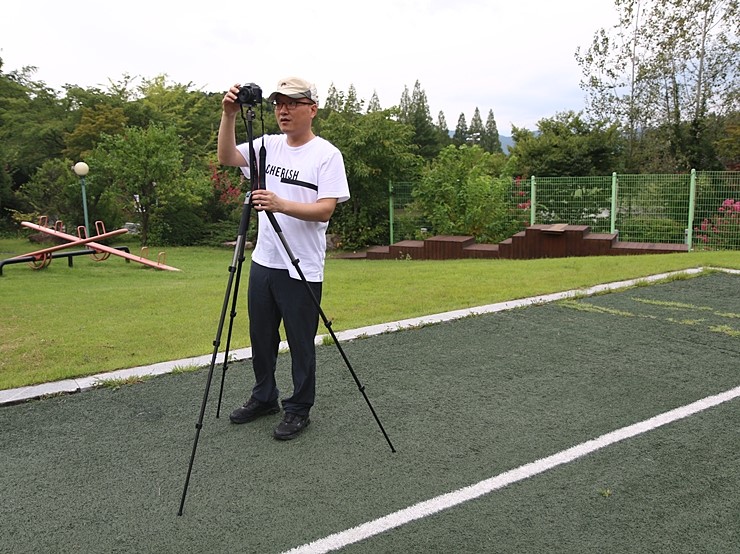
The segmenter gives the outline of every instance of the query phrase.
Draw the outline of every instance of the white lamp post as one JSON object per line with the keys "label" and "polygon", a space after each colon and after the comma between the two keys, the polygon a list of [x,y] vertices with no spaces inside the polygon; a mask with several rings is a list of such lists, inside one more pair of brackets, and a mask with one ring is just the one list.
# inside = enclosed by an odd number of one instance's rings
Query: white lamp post
{"label": "white lamp post", "polygon": [[90,237],[89,232],[88,210],[87,206],[85,182],[85,177],[89,171],[89,166],[84,162],[79,162],[74,165],[73,169],[76,175],[80,176],[80,181],[81,185],[83,206],[84,216],[84,220],[86,232],[86,236]]}

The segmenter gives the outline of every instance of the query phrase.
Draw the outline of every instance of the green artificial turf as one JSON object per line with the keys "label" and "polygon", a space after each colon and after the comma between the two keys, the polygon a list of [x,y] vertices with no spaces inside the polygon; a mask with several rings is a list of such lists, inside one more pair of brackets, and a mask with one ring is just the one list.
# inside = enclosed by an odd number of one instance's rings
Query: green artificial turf
{"label": "green artificial turf", "polygon": [[[140,384],[106,388],[0,408],[1,547],[13,552],[282,552],[472,484],[677,407],[740,385],[740,299],[737,275],[711,274],[596,296],[478,316],[344,343],[343,347],[397,452],[392,454],[335,346],[319,346],[318,396],[310,427],[298,439],[284,444],[270,438],[278,415],[240,426],[229,424],[227,413],[245,400],[252,380],[246,363],[233,364],[226,375],[222,418],[214,418],[222,373],[215,371],[183,516],[177,516],[207,377],[206,369],[154,378]],[[737,545],[737,515],[740,511],[740,461],[737,450],[740,413],[737,400],[614,445],[538,476],[344,548],[344,552],[728,552]],[[278,373],[283,392],[289,392],[288,356],[280,356]]]}

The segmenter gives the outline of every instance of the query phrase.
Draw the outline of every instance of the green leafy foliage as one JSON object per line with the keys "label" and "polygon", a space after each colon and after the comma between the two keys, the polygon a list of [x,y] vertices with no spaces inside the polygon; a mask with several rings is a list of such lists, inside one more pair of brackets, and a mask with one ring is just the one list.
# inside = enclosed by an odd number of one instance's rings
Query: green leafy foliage
{"label": "green leafy foliage", "polygon": [[[586,116],[569,112],[540,120],[536,131],[514,128],[515,148],[504,158],[492,109],[484,123],[477,106],[469,127],[461,113],[452,139],[442,110],[433,124],[426,94],[417,79],[412,90],[405,88],[398,105],[383,110],[375,93],[368,104],[351,85],[346,93],[331,86],[314,122],[315,132],[336,144],[343,153],[353,198],[337,208],[329,229],[344,248],[356,248],[385,243],[389,235],[389,182],[419,182],[424,171],[449,161],[441,154],[450,144],[480,147],[499,156],[494,172],[458,171],[461,198],[448,209],[453,218],[445,228],[494,237],[521,218],[521,208],[491,212],[490,195],[505,196],[512,176],[606,175],[632,168],[655,171],[682,168],[691,160],[703,167],[737,169],[737,71],[716,72],[737,57],[737,29],[728,24],[737,13],[737,0],[697,1],[654,0],[638,3],[631,0],[617,3],[622,15],[619,30],[639,55],[629,56],[629,51],[614,52],[614,37],[603,31],[591,50],[578,56],[589,75],[593,102]],[[87,179],[87,196],[91,221],[102,220],[109,229],[130,221],[141,224],[143,243],[155,238],[171,244],[197,239],[167,218],[187,219],[201,234],[197,242],[216,240],[222,221],[229,228],[238,222],[244,183],[238,171],[216,168],[215,151],[223,92],[205,92],[188,83],[170,83],[163,74],[147,80],[127,75],[103,88],[66,85],[60,94],[34,78],[34,66],[4,73],[0,58],[0,233],[16,233],[18,220],[40,214],[62,219],[70,226],[83,223],[79,179],[71,172],[71,164],[84,160],[92,167]],[[408,207],[398,221],[403,236],[415,236],[437,227],[442,218],[429,210],[440,200],[430,190],[432,201]],[[271,107],[266,101],[256,108],[254,135],[280,132]],[[698,60],[707,62],[703,76],[687,65],[689,48],[699,36],[708,40],[695,51]],[[631,96],[619,96],[633,66],[636,71]],[[643,9],[648,26],[632,26],[637,8]],[[238,142],[246,140],[246,113],[236,131]],[[497,190],[488,179],[505,176]],[[583,189],[584,199],[601,193],[592,189]],[[628,105],[634,117],[624,120]],[[666,24],[658,16],[664,7]],[[692,79],[677,79],[684,73]]]}
{"label": "green leafy foliage", "polygon": [[618,123],[626,139],[625,166],[627,171],[672,172],[691,169],[708,170],[719,169],[717,152],[722,136],[722,126],[713,124],[712,117],[737,115],[740,90],[737,67],[740,45],[737,22],[740,8],[737,0],[618,0],[615,4],[620,22],[611,29],[598,29],[589,48],[576,51],[576,58],[583,71],[582,87],[588,92],[588,111],[593,118]]}
{"label": "green leafy foliage", "polygon": [[603,123],[586,121],[581,114],[573,112],[563,112],[552,118],[543,119],[538,122],[538,133],[514,127],[513,134],[516,143],[511,152],[518,161],[518,174],[525,176],[577,176],[608,175],[618,169],[621,149],[621,137],[616,126]]}
{"label": "green leafy foliage", "polygon": [[341,234],[345,248],[357,248],[373,244],[382,244],[388,236],[388,182],[393,179],[415,180],[421,161],[416,153],[416,146],[412,143],[413,127],[394,121],[394,111],[384,110],[363,115],[347,112],[332,112],[322,125],[322,136],[333,143],[342,151],[351,192],[351,199],[347,202],[339,205],[331,221],[330,232]]}
{"label": "green leafy foliage", "polygon": [[496,178],[504,164],[503,156],[492,155],[478,146],[450,146],[444,149],[423,176],[417,187],[413,191],[414,202],[411,208],[422,214],[424,219],[430,222],[434,235],[470,235],[482,242],[499,242],[520,228],[520,224],[511,209],[511,178]]}
{"label": "green leafy foliage", "polygon": [[93,194],[101,194],[105,191],[114,191],[132,220],[141,223],[140,239],[143,245],[147,245],[150,222],[170,204],[177,205],[194,196],[193,180],[182,176],[182,162],[181,143],[174,127],[164,128],[155,124],[145,129],[129,127],[124,134],[104,137],[90,156],[90,165],[96,168],[89,180]]}
{"label": "green leafy foliage", "polygon": [[625,219],[620,223],[619,230],[620,240],[625,241],[656,242],[667,242],[680,243],[685,241],[685,224],[669,218],[639,217]]}

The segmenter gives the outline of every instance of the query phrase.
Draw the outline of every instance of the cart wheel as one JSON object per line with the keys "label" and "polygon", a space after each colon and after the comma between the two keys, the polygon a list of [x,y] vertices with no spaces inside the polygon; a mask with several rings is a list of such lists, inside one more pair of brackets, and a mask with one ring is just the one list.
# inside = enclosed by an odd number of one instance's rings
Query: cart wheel
{"label": "cart wheel", "polygon": [[46,252],[38,256],[32,261],[27,263],[32,269],[37,270],[43,269],[47,267],[51,263],[52,257],[51,252]]}
{"label": "cart wheel", "polygon": [[91,256],[91,257],[94,261],[99,262],[107,260],[110,256],[110,252],[95,252],[89,255]]}

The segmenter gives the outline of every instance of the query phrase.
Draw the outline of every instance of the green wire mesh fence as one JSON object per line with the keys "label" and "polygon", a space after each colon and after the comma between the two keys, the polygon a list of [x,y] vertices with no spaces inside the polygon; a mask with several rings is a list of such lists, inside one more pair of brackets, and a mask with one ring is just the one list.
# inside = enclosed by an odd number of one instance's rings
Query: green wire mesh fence
{"label": "green wire mesh fence", "polygon": [[[528,224],[556,224],[587,225],[595,233],[617,233],[620,241],[685,244],[696,250],[740,249],[740,172],[692,172],[685,174],[613,174],[609,176],[577,177],[532,177],[528,180],[512,179],[509,211],[522,221],[522,229]],[[412,182],[389,184],[391,244],[397,240],[422,238],[436,233],[421,214],[414,210]]]}

